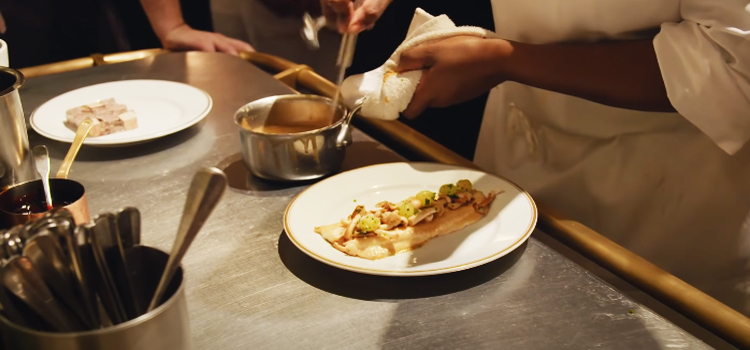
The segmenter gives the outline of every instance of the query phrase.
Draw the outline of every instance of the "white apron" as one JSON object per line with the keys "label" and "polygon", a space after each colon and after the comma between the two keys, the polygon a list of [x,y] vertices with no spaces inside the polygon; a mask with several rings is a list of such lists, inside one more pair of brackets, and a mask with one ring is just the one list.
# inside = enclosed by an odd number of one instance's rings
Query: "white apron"
{"label": "white apron", "polygon": [[[481,128],[474,161],[480,166],[516,182],[539,200],[552,205],[578,221],[744,313],[750,313],[749,266],[750,244],[748,223],[750,211],[750,145],[731,156],[692,123],[678,113],[649,113],[610,107],[577,98],[513,83],[505,83],[492,90]],[[575,40],[636,37],[646,29],[657,28],[664,22],[679,22],[684,17],[678,0],[492,0],[497,35],[512,40],[539,43]],[[660,56],[660,66],[668,65],[667,58]]]}

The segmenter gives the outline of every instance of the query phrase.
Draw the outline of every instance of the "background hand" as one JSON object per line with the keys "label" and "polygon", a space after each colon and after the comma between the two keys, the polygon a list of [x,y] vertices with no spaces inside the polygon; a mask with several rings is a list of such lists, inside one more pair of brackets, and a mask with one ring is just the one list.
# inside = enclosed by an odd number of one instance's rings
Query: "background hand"
{"label": "background hand", "polygon": [[450,38],[427,42],[407,50],[401,54],[397,72],[402,72],[420,69],[424,70],[421,80],[407,109],[403,111],[403,115],[409,118],[413,118],[419,115],[428,107],[445,107],[472,99],[491,89],[505,80],[502,67],[504,58],[512,52],[512,47],[509,42],[499,39],[487,39],[471,36],[456,36]]}
{"label": "background hand", "polygon": [[247,43],[243,41],[227,37],[221,34],[217,33],[196,30],[191,28],[187,25],[183,24],[170,30],[164,37],[162,41],[164,48],[171,50],[197,50],[207,52],[221,52],[236,56],[241,51],[247,51],[251,52],[255,51],[253,47]]}
{"label": "background hand", "polygon": [[364,30],[371,29],[377,20],[393,0],[363,0],[359,8],[354,9],[354,4],[352,0],[321,0],[321,6],[323,13],[326,17],[328,23],[341,33],[349,32],[350,33],[358,33]]}

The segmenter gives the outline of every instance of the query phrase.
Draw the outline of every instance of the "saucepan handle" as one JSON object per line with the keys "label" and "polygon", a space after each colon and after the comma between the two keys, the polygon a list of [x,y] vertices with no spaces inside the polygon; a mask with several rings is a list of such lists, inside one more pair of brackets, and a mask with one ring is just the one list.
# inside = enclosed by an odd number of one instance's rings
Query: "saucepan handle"
{"label": "saucepan handle", "polygon": [[349,111],[341,125],[341,129],[337,137],[336,142],[336,146],[339,148],[344,148],[350,145],[351,141],[350,133],[350,127],[351,121],[353,117],[362,107],[362,102],[358,100],[355,106],[351,111]]}

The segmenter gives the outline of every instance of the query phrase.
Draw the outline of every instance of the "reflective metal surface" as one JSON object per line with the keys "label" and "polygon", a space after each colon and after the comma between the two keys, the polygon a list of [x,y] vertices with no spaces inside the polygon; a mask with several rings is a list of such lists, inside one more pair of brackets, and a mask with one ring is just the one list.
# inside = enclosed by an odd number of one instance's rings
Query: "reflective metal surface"
{"label": "reflective metal surface", "polygon": [[24,122],[23,110],[18,90],[24,82],[24,77],[19,71],[5,67],[0,67],[0,190],[21,182],[36,179],[30,152],[27,133]]}
{"label": "reflective metal surface", "polygon": [[[113,211],[126,206],[138,206],[142,215],[142,242],[169,251],[180,219],[184,199],[191,177],[199,167],[216,166],[227,173],[230,188],[183,260],[187,281],[186,292],[194,349],[277,349],[300,348],[327,349],[634,349],[709,348],[704,343],[632,300],[534,238],[504,259],[459,273],[415,278],[395,278],[361,275],[336,269],[315,261],[296,249],[282,231],[283,212],[290,200],[311,182],[289,183],[263,180],[251,175],[241,160],[239,136],[231,117],[242,105],[266,96],[290,93],[289,89],[264,72],[239,59],[219,54],[178,52],[125,63],[30,79],[21,93],[28,112],[46,100],[71,89],[111,80],[144,78],[183,81],[208,91],[216,102],[209,116],[196,127],[149,143],[120,149],[83,147],[70,174],[86,186],[92,212]],[[341,168],[346,169],[403,159],[356,129]],[[54,167],[64,157],[68,145],[46,140],[33,133],[31,143],[49,145]]]}
{"label": "reflective metal surface", "polygon": [[[179,269],[167,292],[168,300],[156,309],[137,318],[121,324],[96,330],[64,333],[37,331],[11,323],[5,317],[0,317],[0,328],[3,333],[3,340],[9,349],[62,350],[89,350],[96,349],[119,350],[153,350],[172,349],[191,350],[188,313],[182,269]],[[166,264],[168,257],[163,251],[143,246],[132,248],[127,254],[133,274],[138,276],[138,284],[135,289],[139,298],[146,299],[153,293],[161,271]]]}

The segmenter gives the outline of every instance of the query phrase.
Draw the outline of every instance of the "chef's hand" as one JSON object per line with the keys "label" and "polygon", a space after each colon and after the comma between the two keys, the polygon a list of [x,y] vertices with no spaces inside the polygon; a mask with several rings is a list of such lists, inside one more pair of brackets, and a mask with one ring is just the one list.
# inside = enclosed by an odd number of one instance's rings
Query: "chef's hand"
{"label": "chef's hand", "polygon": [[360,7],[355,10],[353,0],[321,0],[321,7],[329,26],[331,25],[341,33],[358,33],[364,30],[368,30],[372,28],[377,20],[393,0],[362,0]]}
{"label": "chef's hand", "polygon": [[502,59],[511,53],[512,47],[507,41],[499,39],[487,39],[471,36],[458,36],[445,39],[427,42],[407,50],[401,54],[399,64],[396,70],[400,73],[413,70],[423,69],[421,80],[407,109],[403,111],[403,115],[409,118],[418,117],[427,107],[445,107],[472,99],[491,89],[506,80],[502,67]]}
{"label": "chef's hand", "polygon": [[253,47],[247,43],[243,41],[227,37],[218,33],[196,30],[185,24],[182,24],[168,31],[161,40],[164,48],[171,50],[195,50],[207,52],[221,52],[236,56],[242,51],[247,51],[251,52],[255,51]]}

